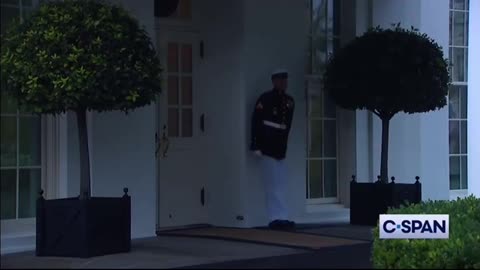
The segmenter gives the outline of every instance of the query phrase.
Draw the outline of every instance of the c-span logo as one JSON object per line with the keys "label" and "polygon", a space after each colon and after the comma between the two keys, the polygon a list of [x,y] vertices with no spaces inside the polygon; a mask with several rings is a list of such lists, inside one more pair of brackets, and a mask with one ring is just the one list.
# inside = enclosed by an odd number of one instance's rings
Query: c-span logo
{"label": "c-span logo", "polygon": [[380,215],[379,225],[380,239],[449,239],[449,215],[395,215],[387,214],[385,215]]}

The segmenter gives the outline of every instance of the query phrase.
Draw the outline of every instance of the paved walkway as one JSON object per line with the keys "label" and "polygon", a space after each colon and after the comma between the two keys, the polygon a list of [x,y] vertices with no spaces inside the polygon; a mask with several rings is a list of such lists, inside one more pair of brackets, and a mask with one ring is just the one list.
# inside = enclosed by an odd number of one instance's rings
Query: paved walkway
{"label": "paved walkway", "polygon": [[372,268],[370,257],[371,243],[366,244],[359,244],[348,246],[326,248],[315,251],[307,252],[296,254],[241,260],[232,261],[220,263],[191,266],[183,269],[293,269],[302,269],[306,268],[321,269],[367,269]]}
{"label": "paved walkway", "polygon": [[[231,241],[197,238],[163,236],[159,237],[132,240],[132,252],[124,254],[117,254],[86,259],[46,257],[36,257],[33,252],[28,252],[6,255],[1,257],[1,268],[69,268],[73,269],[80,268],[197,268],[205,267],[214,268],[339,268],[350,268],[355,267],[370,268],[370,243],[346,246],[325,248],[314,251]],[[353,235],[362,238],[369,233],[370,228],[343,227],[339,230],[332,228],[316,228],[315,233],[323,234],[348,232],[357,231],[362,233],[353,233]],[[310,231],[315,229],[309,227]]]}

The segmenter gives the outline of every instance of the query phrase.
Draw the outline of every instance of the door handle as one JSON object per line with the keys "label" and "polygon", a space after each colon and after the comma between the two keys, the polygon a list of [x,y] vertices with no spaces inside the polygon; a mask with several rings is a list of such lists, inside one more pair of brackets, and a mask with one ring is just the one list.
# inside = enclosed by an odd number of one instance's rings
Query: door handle
{"label": "door handle", "polygon": [[164,125],[163,130],[162,138],[160,140],[158,134],[159,133],[155,133],[155,141],[156,145],[155,152],[155,157],[158,157],[158,154],[161,150],[162,152],[162,157],[166,157],[169,147],[169,140],[167,136],[166,135],[166,125]]}
{"label": "door handle", "polygon": [[205,114],[202,114],[200,118],[200,130],[203,132],[205,132]]}
{"label": "door handle", "polygon": [[163,132],[161,142],[161,147],[163,148],[162,155],[164,158],[165,156],[166,158],[169,147],[169,144],[170,142],[167,136],[166,135],[166,125],[164,125],[163,130]]}
{"label": "door handle", "polygon": [[160,141],[158,137],[158,133],[156,131],[155,136],[155,146],[156,144],[155,151],[155,157],[158,158],[158,152],[160,151],[160,147],[161,147]]}

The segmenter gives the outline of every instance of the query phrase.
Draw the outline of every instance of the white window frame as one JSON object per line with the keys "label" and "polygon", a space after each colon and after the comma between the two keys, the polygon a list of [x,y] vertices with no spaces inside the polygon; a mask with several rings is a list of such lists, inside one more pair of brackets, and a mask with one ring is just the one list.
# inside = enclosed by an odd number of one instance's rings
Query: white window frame
{"label": "white window frame", "polygon": [[[195,127],[194,122],[195,118],[194,111],[194,106],[195,102],[194,97],[194,92],[195,88],[194,81],[194,71],[188,72],[183,72],[181,67],[182,63],[182,45],[191,44],[192,48],[192,69],[194,68],[195,62],[195,57],[194,53],[196,52],[195,47],[196,44],[195,39],[190,40],[176,40],[172,42],[178,45],[177,59],[178,67],[178,72],[171,72],[167,70],[163,76],[164,81],[168,82],[168,77],[173,76],[178,79],[177,85],[178,91],[178,105],[172,105],[168,104],[168,85],[166,89],[166,109],[178,109],[178,117],[177,121],[178,127],[178,135],[170,137],[168,138],[181,139],[186,139],[190,138],[195,137]],[[182,99],[182,88],[183,90],[182,82],[182,78],[189,77],[192,81],[192,105],[184,105]],[[185,137],[183,133],[183,109],[188,109],[192,110],[192,135]],[[166,121],[168,124],[168,117]],[[167,129],[167,135],[168,133],[168,127]],[[168,110],[166,113],[168,114]]]}
{"label": "white window frame", "polygon": [[[334,118],[330,117],[326,117],[323,115],[319,117],[310,115],[310,105],[313,97],[318,97],[323,95],[321,79],[322,76],[318,74],[311,74],[307,73],[305,76],[306,84],[306,122],[306,131],[307,141],[305,163],[307,169],[306,174],[307,179],[306,184],[306,205],[316,205],[328,203],[338,203],[339,201],[340,188],[339,181],[339,173],[338,144],[339,136],[338,113],[338,109]],[[309,197],[310,177],[309,162],[316,160],[322,161],[329,160],[336,160],[336,178],[337,186],[336,197],[312,198]],[[317,120],[322,122],[322,132],[324,132],[324,121],[328,120],[335,121],[336,133],[336,157],[324,157],[323,152],[326,147],[322,147],[322,157],[313,157],[309,155],[310,150],[311,130],[312,129],[311,124],[312,120]],[[306,48],[313,49],[312,45],[314,34],[311,26],[313,10],[312,7],[312,1],[310,0],[310,13],[308,14],[309,18],[309,25],[310,29],[308,29],[307,39],[310,44]],[[333,50],[335,46],[335,42],[340,40],[339,33],[333,33],[330,37],[327,32],[323,35],[318,36],[324,38],[327,43],[331,41]],[[309,67],[313,68],[314,61],[312,51],[310,51]],[[325,191],[323,176],[325,171],[324,167],[322,167],[322,190]],[[328,53],[328,43],[326,48]],[[328,10],[328,1],[326,9]],[[324,19],[328,20],[328,16]],[[333,23],[335,25],[335,17]],[[327,21],[324,23],[328,24]]]}
{"label": "white window frame", "polygon": [[[449,20],[452,19],[452,29],[449,28],[450,33],[449,34],[449,57],[454,57],[450,53],[453,48],[461,48],[466,49],[464,54],[465,60],[464,65],[464,81],[453,81],[453,76],[455,67],[451,67],[451,72],[452,80],[451,84],[454,86],[466,86],[466,94],[468,99],[468,61],[467,57],[468,53],[468,45],[454,45],[455,25],[452,17],[451,16],[452,12],[454,13],[461,12],[465,13],[467,19],[469,15],[469,7],[470,6],[466,5],[465,10],[460,10],[452,8],[449,8]],[[448,176],[449,178],[449,185],[450,199],[454,200],[459,197],[465,197],[468,193],[468,188],[462,188],[462,180],[461,178],[463,174],[468,175],[468,149],[466,153],[461,153],[453,154],[449,153],[449,157],[467,157],[467,172],[462,172],[463,167],[461,164],[459,169],[460,173],[460,189],[451,189],[450,184],[450,172]],[[468,124],[468,118],[450,118],[449,114],[448,121],[458,122],[459,126],[459,149],[461,149],[462,136],[461,131],[461,125],[464,121]],[[468,40],[468,25],[465,21],[463,30],[464,32],[464,38]],[[459,106],[461,106],[461,102],[459,100]],[[468,144],[468,135],[467,137],[467,146]],[[459,107],[460,111],[463,109]],[[465,106],[468,106],[467,102]],[[467,180],[467,186],[468,184],[468,178]]]}
{"label": "white window frame", "polygon": [[[307,125],[307,134],[306,165],[308,169],[309,161],[317,161],[336,160],[336,176],[337,186],[336,197],[311,198],[307,197],[307,205],[312,205],[330,203],[335,203],[339,202],[339,186],[338,182],[339,178],[338,153],[338,124],[337,117],[311,116],[310,115],[311,97],[319,97],[322,93],[321,84],[321,80],[319,75],[307,75],[307,81],[309,82],[306,90],[307,94],[307,113],[306,118],[307,122],[306,127]],[[322,153],[321,157],[313,157],[309,156],[309,150],[311,143],[311,121],[322,121],[322,133],[324,130],[324,121],[330,121],[335,121],[336,133],[336,145],[335,145],[337,152],[335,157],[325,157],[323,153],[326,147],[322,146]],[[311,170],[307,169],[307,184],[306,188],[307,194],[309,194],[310,180],[310,171]],[[325,191],[325,183],[323,178],[325,170],[322,166],[322,190]],[[324,139],[324,136],[321,137]]]}

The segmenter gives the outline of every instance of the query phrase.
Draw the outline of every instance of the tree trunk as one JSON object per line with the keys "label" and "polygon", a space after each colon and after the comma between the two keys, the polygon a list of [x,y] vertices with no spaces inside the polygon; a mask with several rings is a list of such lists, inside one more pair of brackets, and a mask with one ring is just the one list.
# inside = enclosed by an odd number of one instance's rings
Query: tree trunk
{"label": "tree trunk", "polygon": [[388,118],[382,118],[382,137],[381,158],[381,168],[380,177],[381,181],[387,183],[388,181],[388,157],[389,135],[389,123],[390,119]]}
{"label": "tree trunk", "polygon": [[79,138],[80,162],[80,199],[86,199],[90,198],[91,193],[90,188],[90,162],[89,158],[88,137],[86,121],[86,110],[80,110],[76,112]]}

